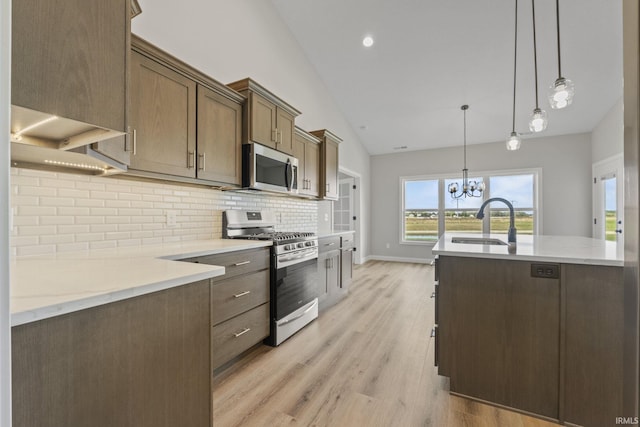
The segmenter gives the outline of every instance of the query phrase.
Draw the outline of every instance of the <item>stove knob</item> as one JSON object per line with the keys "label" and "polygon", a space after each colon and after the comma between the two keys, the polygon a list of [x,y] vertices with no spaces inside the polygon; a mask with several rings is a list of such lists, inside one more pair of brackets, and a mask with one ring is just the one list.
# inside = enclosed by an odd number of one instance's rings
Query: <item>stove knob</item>
{"label": "stove knob", "polygon": [[303,242],[301,242],[297,244],[297,247],[300,248],[304,248],[304,246],[305,246]]}
{"label": "stove knob", "polygon": [[291,250],[292,249],[291,245],[284,245],[284,250],[287,251]]}
{"label": "stove knob", "polygon": [[314,242],[313,241],[309,241],[305,243],[305,246],[313,246],[314,244]]}

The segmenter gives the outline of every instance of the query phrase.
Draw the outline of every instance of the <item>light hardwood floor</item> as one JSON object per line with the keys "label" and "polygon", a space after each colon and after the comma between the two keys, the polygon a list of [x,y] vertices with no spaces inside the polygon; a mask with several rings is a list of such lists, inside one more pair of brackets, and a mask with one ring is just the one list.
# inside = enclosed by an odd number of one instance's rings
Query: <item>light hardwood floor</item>
{"label": "light hardwood floor", "polygon": [[448,379],[438,376],[433,363],[434,342],[430,335],[434,320],[434,300],[430,298],[433,287],[433,269],[427,265],[373,261],[356,267],[349,297],[321,314],[319,318],[277,348],[262,346],[250,352],[228,368],[214,375],[214,427],[247,426],[398,427],[428,426],[445,427],[477,426],[482,427],[550,427],[558,425],[448,394]]}

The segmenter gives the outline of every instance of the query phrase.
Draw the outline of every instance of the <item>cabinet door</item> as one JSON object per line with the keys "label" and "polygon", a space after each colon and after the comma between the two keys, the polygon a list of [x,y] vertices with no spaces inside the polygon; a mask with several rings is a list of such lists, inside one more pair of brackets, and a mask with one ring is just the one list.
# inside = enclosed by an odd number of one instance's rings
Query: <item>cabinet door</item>
{"label": "cabinet door", "polygon": [[191,426],[209,426],[211,422],[211,379],[209,281],[199,282],[42,320],[12,328],[12,353],[13,425],[17,427],[27,426],[158,427]]}
{"label": "cabinet door", "polygon": [[306,189],[304,190],[304,194],[315,196],[319,196],[319,159],[320,149],[318,144],[311,143],[306,143],[304,160],[305,168]]}
{"label": "cabinet door", "polygon": [[322,171],[326,174],[324,184],[325,188],[323,190],[325,195],[324,199],[337,200],[338,198],[338,155],[339,145],[327,139],[324,143],[325,145],[325,159],[324,166],[326,170]]}
{"label": "cabinet door", "polygon": [[292,155],[298,159],[298,187],[300,193],[306,193],[307,183],[305,173],[306,175],[306,160],[305,155],[306,149],[306,141],[296,133],[294,134]]}
{"label": "cabinet door", "polygon": [[341,251],[341,282],[340,287],[344,290],[342,291],[347,291],[352,281],[353,275],[353,248],[349,248]]}
{"label": "cabinet door", "polygon": [[318,259],[318,295],[319,305],[322,307],[328,296],[329,290],[327,285],[328,277],[328,273],[329,259],[326,253],[324,254],[319,254]]}
{"label": "cabinet door", "polygon": [[12,104],[124,132],[126,128],[126,86],[130,9],[128,0],[21,0],[12,2]]}
{"label": "cabinet door", "polygon": [[287,154],[292,155],[293,151],[294,120],[295,117],[280,108],[277,108],[276,114],[277,114],[276,122],[277,134],[278,132],[276,149]]}
{"label": "cabinet door", "polygon": [[559,417],[559,394],[560,290],[559,279],[531,278],[531,264],[527,262],[439,256],[439,357],[439,364],[450,374],[450,390],[458,393],[556,419]]}
{"label": "cabinet door", "polygon": [[563,265],[563,285],[566,292],[566,318],[565,397],[565,420],[586,427],[612,425],[616,417],[624,416],[622,402],[623,362],[624,298],[623,267],[615,267],[578,265]]}
{"label": "cabinet door", "polygon": [[196,85],[194,81],[136,52],[132,52],[131,88],[132,103],[131,126],[134,133],[133,152],[131,159],[131,168],[144,171],[195,178],[196,174],[195,162],[196,138]]}
{"label": "cabinet door", "polygon": [[255,93],[251,92],[249,97],[250,121],[249,131],[250,135],[250,141],[259,143],[274,149],[276,149],[276,124],[277,120],[276,115],[276,106],[272,103]]}
{"label": "cabinet door", "polygon": [[230,184],[241,185],[242,124],[242,106],[235,102],[203,86],[198,86],[197,131],[197,178],[204,179]]}

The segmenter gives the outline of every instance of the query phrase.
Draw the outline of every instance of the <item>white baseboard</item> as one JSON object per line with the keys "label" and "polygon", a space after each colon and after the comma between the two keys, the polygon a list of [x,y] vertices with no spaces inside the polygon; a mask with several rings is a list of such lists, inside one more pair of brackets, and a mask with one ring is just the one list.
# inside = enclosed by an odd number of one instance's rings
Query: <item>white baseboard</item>
{"label": "white baseboard", "polygon": [[365,262],[371,260],[386,261],[395,262],[414,263],[427,264],[431,264],[434,258],[415,258],[395,257],[385,256],[371,255],[367,256]]}

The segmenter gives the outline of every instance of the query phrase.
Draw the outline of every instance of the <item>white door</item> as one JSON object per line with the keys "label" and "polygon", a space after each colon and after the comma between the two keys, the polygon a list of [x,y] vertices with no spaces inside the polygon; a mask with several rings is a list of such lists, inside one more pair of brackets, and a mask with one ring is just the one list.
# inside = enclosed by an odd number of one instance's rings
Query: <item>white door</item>
{"label": "white door", "polygon": [[623,213],[623,159],[622,154],[597,163],[593,165],[593,181],[594,185],[593,194],[593,237],[617,242],[618,247],[621,251],[624,247],[623,234],[623,228],[624,224]]}

